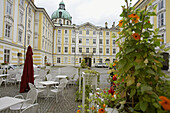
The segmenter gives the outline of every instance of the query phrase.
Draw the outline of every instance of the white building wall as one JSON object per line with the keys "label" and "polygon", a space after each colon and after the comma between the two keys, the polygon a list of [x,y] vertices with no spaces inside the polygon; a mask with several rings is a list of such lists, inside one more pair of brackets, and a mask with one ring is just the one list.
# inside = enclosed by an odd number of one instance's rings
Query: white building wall
{"label": "white building wall", "polygon": [[17,27],[18,23],[18,0],[15,0],[14,4],[15,2],[14,7],[15,5],[14,14],[14,25],[13,29],[14,29],[13,37],[13,41],[16,42],[17,42],[17,32],[18,34],[17,30],[18,31]]}
{"label": "white building wall", "polygon": [[0,37],[2,37],[3,29],[3,24],[4,10],[4,0],[0,0]]}
{"label": "white building wall", "polygon": [[54,30],[54,54],[56,50],[56,30]]}

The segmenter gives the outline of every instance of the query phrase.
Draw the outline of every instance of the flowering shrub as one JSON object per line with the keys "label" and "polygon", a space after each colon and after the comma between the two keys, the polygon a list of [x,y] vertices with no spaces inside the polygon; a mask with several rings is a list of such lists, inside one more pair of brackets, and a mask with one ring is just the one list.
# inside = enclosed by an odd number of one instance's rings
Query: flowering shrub
{"label": "flowering shrub", "polygon": [[[160,37],[158,34],[159,29],[153,30],[153,25],[149,21],[151,16],[156,16],[156,13],[151,11],[147,10],[147,5],[144,10],[138,9],[133,8],[135,7],[131,7],[131,3],[129,4],[128,0],[125,0],[127,6],[122,6],[123,10],[121,14],[122,20],[119,21],[119,27],[122,29],[119,33],[118,45],[120,49],[116,56],[118,60],[116,64],[116,69],[111,69],[108,73],[116,73],[117,77],[114,76],[111,78],[115,85],[114,90],[110,88],[109,93],[105,93],[99,92],[101,93],[97,94],[101,96],[96,98],[98,99],[94,99],[98,105],[102,106],[102,103],[114,108],[117,108],[119,112],[126,112],[131,113],[133,112],[138,113],[142,112],[149,113],[165,113],[169,111],[170,106],[170,102],[168,98],[170,98],[170,83],[166,79],[167,76],[161,71],[162,63],[163,59],[161,55],[162,51],[168,51],[169,49],[164,47],[166,45],[160,45],[161,40],[158,38]],[[154,5],[153,10],[157,9]],[[157,47],[160,50],[156,50]],[[148,4],[151,5],[152,3]]]}

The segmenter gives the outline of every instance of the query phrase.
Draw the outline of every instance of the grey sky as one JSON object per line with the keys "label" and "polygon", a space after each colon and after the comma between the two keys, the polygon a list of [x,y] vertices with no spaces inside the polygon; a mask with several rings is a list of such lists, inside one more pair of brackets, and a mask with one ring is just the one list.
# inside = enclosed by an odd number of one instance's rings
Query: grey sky
{"label": "grey sky", "polygon": [[[64,4],[65,3],[66,10],[69,12],[72,17],[72,23],[78,25],[82,24],[86,22],[89,22],[97,26],[104,26],[106,21],[107,23],[108,21],[108,26],[111,27],[113,22],[115,21],[117,26],[120,19],[120,17],[119,16],[122,11],[121,5],[125,5],[125,1],[123,0],[63,0]],[[50,17],[54,11],[58,9],[59,5],[59,4],[62,0],[34,0],[37,7],[40,7],[45,8]],[[132,5],[138,1],[139,0],[132,0]]]}

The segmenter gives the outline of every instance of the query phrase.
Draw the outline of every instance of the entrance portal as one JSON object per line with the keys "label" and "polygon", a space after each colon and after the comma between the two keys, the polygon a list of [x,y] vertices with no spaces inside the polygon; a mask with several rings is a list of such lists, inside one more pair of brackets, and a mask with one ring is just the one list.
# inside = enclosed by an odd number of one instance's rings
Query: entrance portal
{"label": "entrance portal", "polygon": [[87,66],[91,67],[91,58],[87,57],[83,59],[85,59],[85,61],[86,65],[87,63]]}

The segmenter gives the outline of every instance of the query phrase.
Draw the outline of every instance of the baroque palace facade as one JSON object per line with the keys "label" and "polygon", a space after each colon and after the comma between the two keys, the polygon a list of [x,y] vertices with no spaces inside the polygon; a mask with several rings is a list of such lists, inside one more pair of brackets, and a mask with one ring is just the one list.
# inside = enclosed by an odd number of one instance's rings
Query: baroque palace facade
{"label": "baroque palace facade", "polygon": [[[167,48],[169,47],[170,49],[170,0],[142,0],[138,0],[134,6],[136,9],[141,8],[139,9],[144,9],[146,5],[150,5],[148,4],[152,1],[152,5],[147,8],[150,10],[155,12],[157,16],[151,17],[150,21],[152,25],[153,24],[154,24],[154,28],[153,29],[159,28],[159,30],[158,34],[162,36],[163,37],[159,37],[163,40],[162,44],[165,44]],[[156,4],[157,6],[157,7],[154,11],[153,9],[153,8]],[[168,62],[167,60],[168,63],[169,61],[169,67],[170,65],[170,57]],[[170,56],[166,55],[166,57],[168,57]],[[170,53],[170,51],[168,52],[166,53]],[[169,59],[167,58],[165,58],[167,59]]]}
{"label": "baroque palace facade", "polygon": [[113,38],[113,35],[118,37],[117,33],[119,30],[115,27],[114,22],[111,28],[107,28],[107,21],[104,27],[96,26],[88,22],[83,24],[79,25],[72,24],[72,18],[65,8],[65,4],[60,1],[59,8],[52,14],[51,19],[44,8],[40,8],[36,7],[33,0],[0,0],[0,59],[0,63],[6,62],[12,64],[20,64],[24,63],[26,49],[27,49],[28,45],[31,45],[33,52],[33,60],[34,64],[43,66],[47,62],[57,66],[79,66],[83,58],[89,66],[95,66],[95,64],[100,62],[103,63],[107,62],[111,62],[115,59],[116,53],[118,49],[115,42],[117,38]]}

